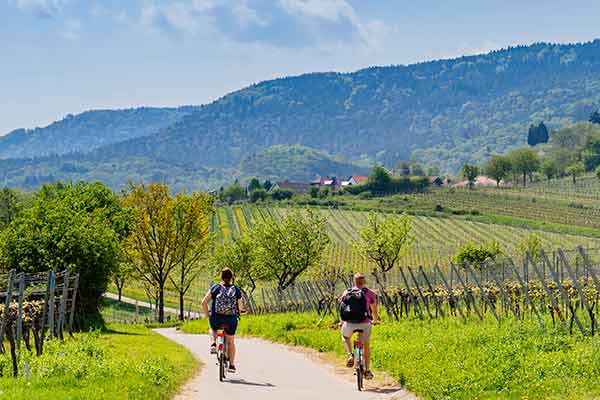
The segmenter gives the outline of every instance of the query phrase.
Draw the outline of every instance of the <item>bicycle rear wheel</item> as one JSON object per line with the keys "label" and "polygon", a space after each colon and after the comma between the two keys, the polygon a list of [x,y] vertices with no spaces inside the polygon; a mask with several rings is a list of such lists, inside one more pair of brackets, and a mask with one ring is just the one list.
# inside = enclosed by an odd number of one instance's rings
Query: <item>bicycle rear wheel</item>
{"label": "bicycle rear wheel", "polygon": [[361,364],[356,368],[357,384],[358,391],[362,391],[363,388],[364,372]]}
{"label": "bicycle rear wheel", "polygon": [[222,383],[225,378],[225,357],[223,352],[222,351],[219,355],[219,379]]}

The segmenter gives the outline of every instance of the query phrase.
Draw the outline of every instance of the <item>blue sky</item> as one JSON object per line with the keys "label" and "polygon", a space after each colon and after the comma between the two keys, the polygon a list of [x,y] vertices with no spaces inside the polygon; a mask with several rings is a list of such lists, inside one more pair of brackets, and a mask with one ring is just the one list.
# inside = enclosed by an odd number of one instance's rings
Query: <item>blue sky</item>
{"label": "blue sky", "polygon": [[16,128],[42,126],[67,114],[97,108],[121,108],[144,105],[163,106],[206,103],[229,92],[261,80],[313,71],[350,71],[372,65],[404,64],[433,59],[485,52],[497,48],[540,41],[565,42],[586,41],[600,37],[600,2],[596,0],[417,0],[75,0],[0,0],[0,135]]}

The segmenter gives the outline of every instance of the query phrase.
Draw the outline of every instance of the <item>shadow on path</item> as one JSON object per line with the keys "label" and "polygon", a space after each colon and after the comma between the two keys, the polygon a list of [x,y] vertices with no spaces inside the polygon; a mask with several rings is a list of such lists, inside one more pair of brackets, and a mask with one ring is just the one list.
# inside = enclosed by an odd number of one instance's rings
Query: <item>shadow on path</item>
{"label": "shadow on path", "polygon": [[270,383],[262,383],[250,382],[243,379],[227,379],[226,383],[229,383],[239,385],[244,385],[260,387],[276,387],[276,386]]}

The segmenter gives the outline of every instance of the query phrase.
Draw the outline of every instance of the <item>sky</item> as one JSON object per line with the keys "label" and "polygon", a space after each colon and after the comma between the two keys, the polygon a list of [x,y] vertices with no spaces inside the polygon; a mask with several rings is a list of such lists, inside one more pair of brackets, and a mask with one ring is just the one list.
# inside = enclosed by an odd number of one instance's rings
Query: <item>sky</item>
{"label": "sky", "polygon": [[372,65],[403,64],[484,52],[513,45],[537,42],[580,42],[600,38],[600,1],[594,0],[208,0],[0,0],[0,135],[14,129],[44,126],[70,113],[74,114],[90,109],[205,104],[230,92],[266,79],[319,71],[352,71]]}

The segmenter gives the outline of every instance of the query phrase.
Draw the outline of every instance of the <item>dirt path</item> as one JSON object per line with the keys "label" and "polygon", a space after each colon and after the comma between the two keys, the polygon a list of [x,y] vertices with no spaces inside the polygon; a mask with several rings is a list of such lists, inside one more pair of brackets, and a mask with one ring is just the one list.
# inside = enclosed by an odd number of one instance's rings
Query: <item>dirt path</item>
{"label": "dirt path", "polygon": [[172,328],[155,330],[160,334],[186,347],[204,363],[201,373],[186,384],[183,390],[174,400],[205,399],[209,400],[222,398],[252,400],[313,400],[322,399],[333,400],[402,399],[417,399],[406,391],[390,388],[368,391],[360,393],[356,390],[352,380],[336,375],[331,366],[313,361],[300,352],[292,351],[285,346],[253,338],[240,338],[236,340],[238,349],[237,374],[228,376],[227,382],[222,383],[218,382],[218,370],[215,357],[209,354],[207,335],[197,335],[183,334]]}

